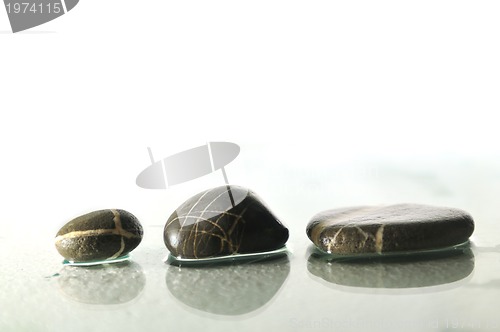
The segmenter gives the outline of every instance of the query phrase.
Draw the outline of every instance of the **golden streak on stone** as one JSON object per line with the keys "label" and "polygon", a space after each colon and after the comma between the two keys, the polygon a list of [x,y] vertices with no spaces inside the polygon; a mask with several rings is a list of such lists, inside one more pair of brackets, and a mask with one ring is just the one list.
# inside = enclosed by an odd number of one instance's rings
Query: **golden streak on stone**
{"label": "golden streak on stone", "polygon": [[336,243],[337,238],[338,236],[345,226],[344,226],[339,229],[338,230],[335,234],[330,242],[329,246],[330,252],[331,250],[331,245],[335,245]]}
{"label": "golden streak on stone", "polygon": [[[242,210],[242,211],[236,218],[236,219],[231,227],[228,232],[229,237],[233,232],[240,220],[243,220],[244,223],[244,219],[242,217],[247,210],[248,208],[248,206]],[[226,212],[225,214],[227,214]]]}
{"label": "golden streak on stone", "polygon": [[115,224],[115,228],[119,230],[123,230],[121,223],[120,215],[119,212],[113,209],[110,209],[114,216],[113,221]]}
{"label": "golden streak on stone", "polygon": [[[198,258],[197,252],[196,247],[197,249],[197,242],[196,244],[197,239],[198,229],[198,222],[196,222],[194,227],[191,228],[190,233],[188,237],[191,238],[194,233],[193,247],[193,251],[195,258]],[[204,214],[208,211],[208,207],[209,207],[214,203],[223,195],[229,192],[229,189],[221,193],[216,197],[207,205],[204,208],[199,215],[198,220],[204,219]],[[231,247],[233,247],[229,240],[228,236],[224,231],[218,224],[219,220],[225,215],[223,211],[215,223],[206,218],[205,220],[212,224],[216,227],[222,232],[225,239],[224,240],[229,243]],[[190,216],[189,215],[194,209],[196,205],[198,205],[202,198],[212,191],[214,189],[210,189],[203,194],[191,208],[188,212],[186,216],[184,216],[184,221],[181,226],[181,230],[184,227],[186,218]],[[183,244],[182,252],[186,255],[186,249],[187,241]],[[224,242],[221,242],[221,253],[224,246]]]}
{"label": "golden streak on stone", "polygon": [[121,246],[118,252],[112,256],[107,259],[113,259],[117,258],[121,256],[125,249],[125,242],[123,236],[121,238]]}
{"label": "golden streak on stone", "polygon": [[75,231],[61,235],[57,236],[55,239],[56,242],[66,239],[70,239],[76,237],[101,236],[99,235],[119,235],[129,239],[132,238],[140,238],[141,236],[129,232],[124,230],[120,231],[116,229],[96,229],[98,230]]}
{"label": "golden streak on stone", "polygon": [[[210,221],[210,219],[202,218],[200,213],[200,216],[194,215],[184,215],[180,217],[178,216],[172,219],[167,225],[170,225],[171,223],[177,221],[178,219],[180,224],[181,223],[181,219],[187,218],[200,219],[198,220]],[[205,212],[218,215],[222,213],[223,213],[226,215],[234,217],[239,217],[239,215],[226,211],[206,210]],[[199,213],[202,211],[198,211],[194,213]]]}
{"label": "golden streak on stone", "polygon": [[[254,250],[260,251],[267,246],[272,246],[272,243],[267,243],[268,239],[261,242],[258,232],[264,230],[263,236],[273,236],[276,230],[276,238],[283,237],[285,242],[289,233],[253,193],[247,189],[236,186],[221,186],[200,193],[192,197],[182,204],[170,217],[164,229],[164,243],[174,256],[186,257],[190,259],[204,259],[208,257],[215,257],[238,254],[241,248],[245,253]],[[249,224],[245,218],[247,214],[253,218]],[[228,197],[229,193],[233,194],[230,203]],[[249,241],[241,241],[247,237],[253,240]],[[268,242],[272,242],[274,238],[270,238]],[[250,209],[255,214],[249,214]],[[256,204],[254,212],[253,204]]]}
{"label": "golden streak on stone", "polygon": [[84,237],[106,235],[118,235],[124,237],[128,239],[133,238],[139,238],[142,236],[134,234],[123,229],[121,223],[119,212],[115,210],[110,210],[114,215],[113,221],[115,222],[115,229],[100,229],[80,231],[75,231],[60,235],[55,238],[56,243],[65,239],[69,239],[77,237]]}
{"label": "golden streak on stone", "polygon": [[375,236],[375,248],[377,253],[380,254],[382,253],[383,245],[383,238],[384,226],[386,225],[381,225],[378,229]]}
{"label": "golden streak on stone", "polygon": [[373,234],[366,232],[361,228],[360,227],[356,227],[357,231],[363,235],[364,239],[361,245],[360,246],[364,248],[365,247],[368,240],[369,239],[375,242],[376,244],[376,238]]}
{"label": "golden streak on stone", "polygon": [[[115,228],[121,234],[125,231],[122,226],[119,212],[113,209],[110,209],[114,216],[113,220],[115,224]],[[113,259],[119,257],[123,252],[125,248],[125,244],[123,235],[121,235],[120,244],[121,242],[120,248],[117,253],[116,253],[108,259]]]}
{"label": "golden streak on stone", "polygon": [[[359,216],[363,216],[365,213],[378,210],[381,208],[377,206],[373,207],[363,207],[359,209],[348,212],[320,222],[317,226],[312,229],[311,236],[311,240],[315,243],[320,243],[321,233],[331,225],[338,224],[342,226],[337,230],[324,250],[329,253],[332,253],[332,247],[337,247],[337,238],[344,229],[344,228],[348,228],[355,224],[354,222],[347,222],[350,220]],[[374,240],[377,246],[376,237],[364,231],[359,227],[355,227],[357,231],[361,233],[365,239],[363,245],[364,247],[368,239]]]}
{"label": "golden streak on stone", "polygon": [[[209,189],[201,195],[195,203],[190,209],[187,214],[188,215],[189,215],[205,196],[213,190],[214,189]],[[182,251],[185,255],[186,253],[186,251],[187,241],[183,243]],[[181,230],[185,225],[186,219],[188,218],[184,218],[184,222],[181,225]],[[189,238],[190,238],[194,228],[192,228],[190,232]],[[204,212],[203,211],[200,215],[200,217],[203,217]],[[206,210],[207,206],[205,209]]]}

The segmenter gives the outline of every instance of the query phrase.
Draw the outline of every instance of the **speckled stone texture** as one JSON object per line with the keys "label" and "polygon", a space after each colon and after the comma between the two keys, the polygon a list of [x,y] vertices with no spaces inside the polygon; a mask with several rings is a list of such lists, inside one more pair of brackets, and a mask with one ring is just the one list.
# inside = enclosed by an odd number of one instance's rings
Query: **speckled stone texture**
{"label": "speckled stone texture", "polygon": [[142,239],[143,233],[143,229],[138,219],[133,215],[125,210],[113,209],[95,211],[81,216],[70,221],[62,227],[56,235],[55,244],[58,251],[61,255],[69,261],[78,262],[87,262],[105,260],[119,257],[127,254],[138,246]]}
{"label": "speckled stone texture", "polygon": [[246,188],[232,185],[213,188],[193,196],[180,206],[169,218],[164,229],[164,241],[171,254],[179,258],[187,258],[191,259],[217,257],[237,254],[265,252],[283,247],[289,236],[288,230],[254,193]]}
{"label": "speckled stone texture", "polygon": [[307,227],[307,235],[318,248],[326,253],[344,255],[393,252],[436,249],[448,247],[466,242],[473,232],[474,228],[474,222],[471,216],[466,212],[458,209],[414,204],[400,204],[388,206],[371,206],[353,207],[330,210],[319,213],[312,218]]}

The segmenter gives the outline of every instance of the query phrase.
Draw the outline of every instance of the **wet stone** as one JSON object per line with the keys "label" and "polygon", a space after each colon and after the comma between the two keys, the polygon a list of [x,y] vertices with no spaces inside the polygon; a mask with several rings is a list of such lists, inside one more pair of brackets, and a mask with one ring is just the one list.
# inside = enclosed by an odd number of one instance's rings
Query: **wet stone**
{"label": "wet stone", "polygon": [[182,204],[169,218],[164,229],[164,241],[171,254],[178,258],[197,259],[241,254],[265,252],[278,249],[284,246],[289,236],[288,230],[252,191],[242,187],[232,185],[214,188],[195,195]]}
{"label": "wet stone", "polygon": [[133,215],[125,210],[113,209],[95,211],[81,216],[70,221],[62,227],[56,235],[55,244],[58,251],[65,259],[71,262],[88,262],[119,258],[129,253],[138,246],[142,239],[143,233],[143,229],[138,219]]}
{"label": "wet stone", "polygon": [[401,204],[388,206],[369,206],[342,208],[330,210],[319,213],[312,218],[307,227],[307,235],[316,246],[322,251],[330,254],[349,255],[355,254],[384,253],[431,250],[449,247],[466,242],[473,232],[474,228],[474,222],[471,216],[466,212],[458,209],[414,204]]}

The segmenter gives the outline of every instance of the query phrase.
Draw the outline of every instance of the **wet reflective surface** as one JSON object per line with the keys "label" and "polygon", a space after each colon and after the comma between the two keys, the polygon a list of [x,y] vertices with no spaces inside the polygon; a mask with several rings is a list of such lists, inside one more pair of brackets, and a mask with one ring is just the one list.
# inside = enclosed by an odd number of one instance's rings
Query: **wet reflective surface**
{"label": "wet reflective surface", "polygon": [[77,262],[69,261],[65,259],[62,263],[63,265],[74,266],[88,266],[86,267],[93,266],[99,266],[105,264],[109,264],[118,263],[126,261],[131,257],[127,253],[127,255],[122,256],[112,259],[94,261],[86,262]]}
{"label": "wet reflective surface", "polygon": [[270,301],[277,293],[285,281],[290,271],[290,260],[286,257],[271,259],[244,264],[233,264],[199,267],[184,268],[173,266],[168,267],[165,279],[168,289],[172,295],[187,306],[203,311],[220,315],[242,315],[258,309]]}
{"label": "wet reflective surface", "polygon": [[[144,221],[144,240],[126,262],[89,267],[63,266],[53,243],[53,230],[40,227],[34,231],[26,232],[12,224],[0,236],[0,331],[71,331],[84,332],[97,330],[142,331],[254,331],[258,330],[289,331],[498,331],[500,327],[500,211],[497,206],[500,195],[500,170],[458,163],[401,167],[378,165],[376,176],[345,173],[302,173],[285,178],[273,173],[274,182],[285,183],[288,178],[287,187],[267,187],[254,178],[256,189],[290,230],[287,255],[263,261],[253,260],[203,266],[170,265],[164,262],[167,251],[163,242],[163,228],[169,214],[192,193],[177,198],[178,192],[159,201],[167,206]],[[347,261],[316,254],[305,232],[307,222],[316,212],[332,207],[356,204],[377,204],[380,197],[387,203],[407,201],[459,207],[469,211],[476,221],[476,229],[469,245],[452,253],[435,253],[430,255]],[[305,190],[319,176],[323,177],[322,183]],[[160,203],[145,205],[144,212]],[[287,174],[296,174],[288,168]],[[145,214],[138,209],[137,216]]]}
{"label": "wet reflective surface", "polygon": [[208,258],[192,259],[188,259],[176,257],[170,254],[164,259],[164,262],[171,265],[184,266],[200,267],[201,266],[215,266],[225,264],[238,264],[251,263],[257,261],[272,259],[285,256],[289,253],[287,246],[284,246],[280,248],[275,250],[264,252],[244,254],[236,254],[225,256]]}
{"label": "wet reflective surface", "polygon": [[66,266],[59,272],[58,281],[60,289],[64,295],[73,300],[80,302],[91,304],[116,304],[125,303],[132,300],[138,296],[144,288],[146,283],[146,278],[140,265],[134,262],[127,261],[111,264],[106,264],[89,267]]}
{"label": "wet reflective surface", "polygon": [[[366,291],[373,289],[399,289],[424,288],[432,286],[441,286],[445,289],[454,283],[455,288],[464,283],[474,270],[474,256],[468,245],[461,250],[451,250],[418,255],[398,256],[347,260],[343,259],[339,260],[323,254],[313,252],[308,258],[308,271],[312,274],[333,285],[362,288]],[[340,289],[350,289],[338,287]]]}

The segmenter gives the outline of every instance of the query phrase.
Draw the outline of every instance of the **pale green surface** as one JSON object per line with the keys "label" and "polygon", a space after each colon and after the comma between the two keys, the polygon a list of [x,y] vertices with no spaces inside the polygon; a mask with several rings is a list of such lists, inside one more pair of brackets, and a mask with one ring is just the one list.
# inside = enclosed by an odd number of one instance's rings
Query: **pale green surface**
{"label": "pale green surface", "polygon": [[[338,168],[329,175],[322,168],[315,175],[283,165],[283,175],[274,177],[274,183],[285,183],[286,173],[293,174],[286,185],[297,190],[270,189],[272,185],[257,181],[255,190],[272,208],[290,229],[290,256],[275,261],[243,265],[191,268],[170,266],[162,263],[167,251],[162,241],[163,224],[146,224],[144,241],[131,255],[130,263],[90,269],[63,266],[53,244],[53,235],[48,230],[21,234],[16,227],[0,237],[0,257],[2,264],[0,279],[0,331],[193,331],[255,331],[261,329],[277,331],[419,331],[476,330],[499,331],[500,319],[497,313],[500,306],[500,214],[497,202],[500,198],[500,174],[493,161],[458,161],[418,163],[380,163],[364,164],[369,173],[354,172],[350,166]],[[476,222],[476,230],[472,238],[471,250],[462,256],[431,260],[345,264],[324,262],[310,257],[311,249],[305,230],[308,219],[322,209],[347,205],[404,202],[414,202],[458,207],[470,211]],[[305,190],[307,183],[311,183],[310,191]],[[235,169],[233,177],[239,177]]]}

